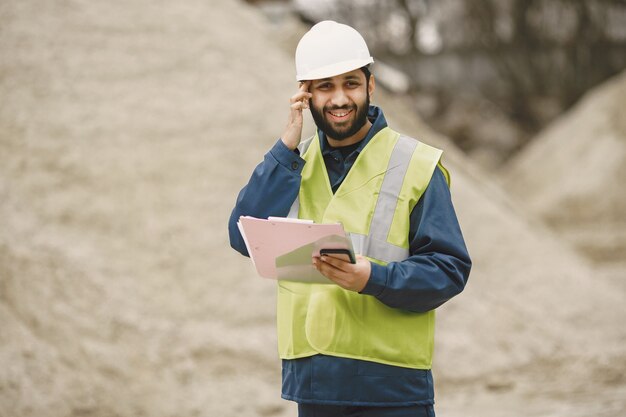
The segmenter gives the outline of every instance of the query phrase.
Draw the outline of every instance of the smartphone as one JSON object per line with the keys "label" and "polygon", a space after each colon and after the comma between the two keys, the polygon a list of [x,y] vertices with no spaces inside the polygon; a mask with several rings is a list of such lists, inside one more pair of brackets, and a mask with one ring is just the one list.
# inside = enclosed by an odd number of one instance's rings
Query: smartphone
{"label": "smartphone", "polygon": [[346,249],[320,249],[320,256],[326,255],[330,256],[355,264],[356,260],[354,254],[350,250]]}

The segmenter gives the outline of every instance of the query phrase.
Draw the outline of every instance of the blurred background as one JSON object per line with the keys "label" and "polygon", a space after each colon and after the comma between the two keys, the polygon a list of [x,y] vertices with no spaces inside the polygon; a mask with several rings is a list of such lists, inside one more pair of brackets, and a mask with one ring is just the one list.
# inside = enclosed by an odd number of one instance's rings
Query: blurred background
{"label": "blurred background", "polygon": [[83,0],[5,0],[0,3],[0,411],[0,416],[294,416],[295,405],[280,399],[280,369],[275,340],[275,283],[257,277],[249,261],[229,248],[226,226],[236,195],[286,124],[288,100],[296,87],[293,56],[298,39],[317,21],[331,19],[350,24],[364,35],[376,61],[372,68],[379,85],[374,98],[394,129],[444,149],[444,164],[451,170],[453,200],[475,265],[465,292],[439,309],[434,371],[438,417],[622,416],[626,409],[626,165],[626,3],[619,0],[438,0],[341,1],[145,0],[94,2]]}
{"label": "blurred background", "polygon": [[457,146],[488,168],[498,167],[515,155],[542,129],[577,102],[585,92],[626,68],[626,19],[623,1],[615,0],[587,1],[553,0],[458,1],[398,0],[377,2],[364,0],[347,2],[333,1],[277,1],[249,0],[258,6],[278,25],[285,19],[276,12],[295,14],[308,25],[328,18],[348,23],[363,33],[379,62],[384,64],[378,74],[393,92],[408,95],[412,106],[430,126],[452,138]]}

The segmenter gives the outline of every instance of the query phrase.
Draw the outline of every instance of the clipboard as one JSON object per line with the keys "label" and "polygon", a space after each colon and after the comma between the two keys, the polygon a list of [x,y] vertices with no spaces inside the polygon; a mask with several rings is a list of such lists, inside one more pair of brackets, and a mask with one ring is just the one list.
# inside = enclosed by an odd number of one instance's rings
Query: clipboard
{"label": "clipboard", "polygon": [[349,233],[345,232],[341,223],[327,224],[321,224],[308,220],[274,217],[263,219],[247,216],[241,216],[238,222],[238,226],[256,270],[261,277],[272,279],[293,281],[323,283],[333,283],[316,270],[312,263],[312,257],[319,256],[321,249],[339,249],[348,250],[354,258],[354,251]]}

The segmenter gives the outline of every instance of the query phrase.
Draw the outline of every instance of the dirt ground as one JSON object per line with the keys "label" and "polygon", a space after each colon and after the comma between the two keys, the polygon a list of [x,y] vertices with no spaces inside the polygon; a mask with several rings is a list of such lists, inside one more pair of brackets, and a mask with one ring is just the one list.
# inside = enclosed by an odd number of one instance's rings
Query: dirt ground
{"label": "dirt ground", "polygon": [[[256,276],[249,261],[229,248],[226,223],[238,191],[286,123],[286,103],[295,86],[292,56],[283,51],[295,32],[270,26],[257,10],[235,0],[169,2],[149,0],[96,2],[73,0],[46,2],[7,0],[0,5],[0,316],[0,416],[295,416],[295,405],[280,399],[280,370],[275,337],[275,284]],[[496,182],[408,111],[401,98],[389,97],[380,90],[374,101],[383,107],[392,127],[444,149],[446,165],[452,172],[454,202],[475,264],[467,290],[438,311],[435,373],[438,417],[570,416],[618,416],[626,413],[625,295],[612,284],[623,271],[618,268],[608,277],[529,211],[514,202]]]}

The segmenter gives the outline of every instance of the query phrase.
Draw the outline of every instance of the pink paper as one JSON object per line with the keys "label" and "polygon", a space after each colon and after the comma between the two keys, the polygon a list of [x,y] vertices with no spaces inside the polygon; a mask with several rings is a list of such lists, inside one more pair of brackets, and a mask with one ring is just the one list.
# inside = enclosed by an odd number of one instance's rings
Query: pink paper
{"label": "pink paper", "polygon": [[[344,248],[351,245],[341,224],[320,224],[280,218],[260,219],[246,216],[242,216],[239,221],[241,230],[249,252],[258,273],[264,278],[277,278],[276,263],[276,258],[327,237],[335,235],[345,238],[346,244],[340,244],[339,247]],[[310,267],[310,258],[307,266]],[[317,252],[319,256],[319,247]]]}

